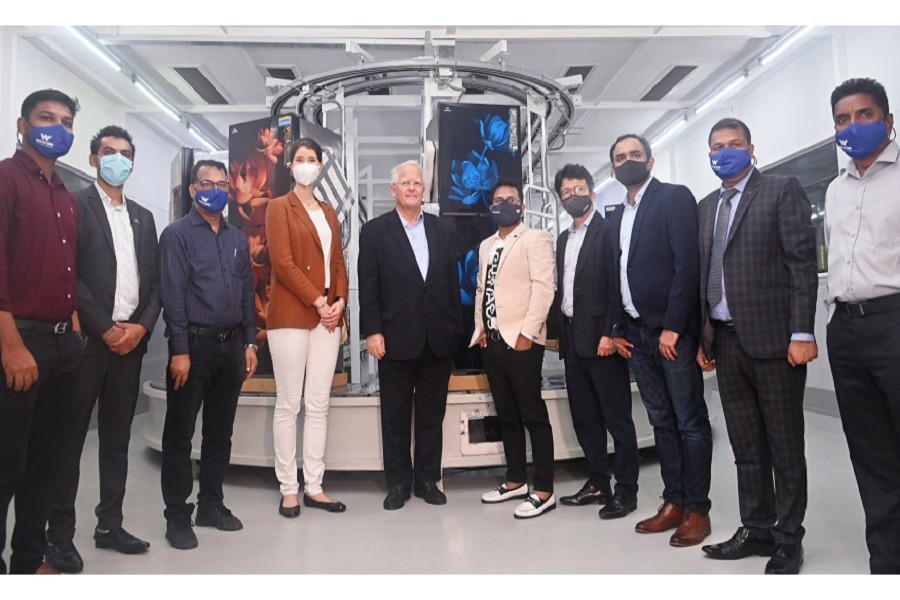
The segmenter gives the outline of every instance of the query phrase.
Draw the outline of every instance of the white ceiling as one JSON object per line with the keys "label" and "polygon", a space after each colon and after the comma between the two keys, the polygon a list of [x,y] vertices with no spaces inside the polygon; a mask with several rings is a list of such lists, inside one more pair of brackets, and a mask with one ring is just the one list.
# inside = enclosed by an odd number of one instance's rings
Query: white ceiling
{"label": "white ceiling", "polygon": [[[356,57],[344,52],[346,42],[355,41],[378,62],[399,60],[428,55],[473,62],[502,38],[508,42],[507,65],[554,78],[562,77],[569,66],[590,65],[595,67],[578,92],[581,98],[563,148],[551,154],[551,172],[566,162],[580,162],[595,170],[606,164],[609,144],[621,133],[632,132],[653,136],[661,132],[679,113],[697,104],[741,69],[752,63],[791,28],[782,26],[692,27],[681,26],[549,27],[323,27],[105,26],[84,29],[124,62],[124,75],[107,67],[64,27],[21,27],[20,34],[141,119],[176,145],[197,145],[182,123],[175,122],[152,105],[131,83],[131,73],[137,73],[213,140],[226,147],[228,125],[268,115],[265,67],[289,67],[302,77],[359,64]],[[406,136],[418,139],[421,125],[418,110],[365,111],[359,131],[366,136]],[[361,153],[359,166],[374,163],[376,171],[417,154],[416,146],[366,144],[371,160]],[[209,105],[175,72],[174,67],[197,67],[228,101],[228,105]],[[641,102],[640,98],[675,65],[689,65],[697,68],[659,101]]]}

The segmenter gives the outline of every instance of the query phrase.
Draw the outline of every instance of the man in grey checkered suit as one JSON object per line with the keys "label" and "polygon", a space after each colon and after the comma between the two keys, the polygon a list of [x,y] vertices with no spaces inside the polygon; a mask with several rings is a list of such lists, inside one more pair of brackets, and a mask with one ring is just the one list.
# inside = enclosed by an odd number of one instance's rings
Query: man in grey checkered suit
{"label": "man in grey checkered suit", "polygon": [[749,128],[739,120],[730,118],[716,122],[709,135],[710,167],[722,181],[722,187],[703,199],[698,206],[701,271],[702,342],[696,360],[705,371],[717,370],[722,406],[737,468],[741,526],[730,540],[701,548],[710,558],[730,560],[754,555],[771,556],[764,571],[773,574],[796,574],[803,562],[803,521],[807,503],[807,474],[804,447],[803,397],[806,379],[806,364],[818,356],[813,334],[817,283],[814,229],[809,201],[796,178],[761,174],[756,168]]}

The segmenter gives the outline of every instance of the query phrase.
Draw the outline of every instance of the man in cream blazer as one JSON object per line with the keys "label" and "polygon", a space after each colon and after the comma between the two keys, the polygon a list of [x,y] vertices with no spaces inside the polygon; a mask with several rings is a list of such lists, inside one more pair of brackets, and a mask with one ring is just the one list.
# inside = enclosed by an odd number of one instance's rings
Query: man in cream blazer
{"label": "man in cream blazer", "polygon": [[[546,406],[541,397],[541,374],[548,313],[554,297],[555,269],[551,236],[548,232],[529,229],[522,222],[523,207],[521,187],[517,183],[500,181],[493,191],[491,211],[499,230],[481,243],[479,254],[479,271],[475,302],[475,329],[471,345],[480,344],[483,350],[483,362],[500,422],[507,467],[506,482],[482,496],[483,503],[494,503],[519,498],[524,499],[513,512],[516,518],[536,517],[554,508],[556,503],[553,493],[553,437]],[[530,495],[526,480],[525,427],[529,430],[535,472],[534,483]]]}

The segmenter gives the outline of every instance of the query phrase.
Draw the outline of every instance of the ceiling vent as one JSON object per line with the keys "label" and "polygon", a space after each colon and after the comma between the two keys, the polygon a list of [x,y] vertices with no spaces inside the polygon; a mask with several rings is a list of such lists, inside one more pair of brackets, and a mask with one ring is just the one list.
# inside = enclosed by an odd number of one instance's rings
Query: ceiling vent
{"label": "ceiling vent", "polygon": [[672,91],[672,89],[682,81],[692,72],[698,67],[694,66],[677,65],[668,71],[641,99],[641,101],[659,101]]}
{"label": "ceiling vent", "polygon": [[[589,74],[594,70],[594,65],[583,65],[579,66],[569,66],[564,73],[564,77],[568,77],[577,75],[581,75],[582,79],[582,87]],[[581,86],[571,86],[566,89],[572,90],[580,88]]]}
{"label": "ceiling vent", "polygon": [[174,67],[174,69],[203,100],[212,105],[227,105],[229,103],[210,80],[196,67]]}
{"label": "ceiling vent", "polygon": [[278,79],[283,79],[292,81],[298,78],[292,67],[264,67],[270,77]]}

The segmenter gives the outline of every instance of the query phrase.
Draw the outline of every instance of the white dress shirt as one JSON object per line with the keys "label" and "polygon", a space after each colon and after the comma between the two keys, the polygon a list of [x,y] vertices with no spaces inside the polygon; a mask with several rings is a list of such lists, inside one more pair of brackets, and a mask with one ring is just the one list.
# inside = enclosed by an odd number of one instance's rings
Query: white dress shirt
{"label": "white dress shirt", "polygon": [[331,255],[332,233],[328,223],[324,214],[324,211],[320,206],[318,210],[311,211],[307,209],[307,212],[315,227],[322,246],[324,258],[325,288],[330,288],[330,263]]}
{"label": "white dress shirt", "polygon": [[575,272],[579,255],[590,223],[596,214],[596,210],[593,210],[577,230],[574,221],[569,227],[564,259],[563,290],[561,309],[564,315],[570,318],[574,316],[574,300],[573,295]]}
{"label": "white dress shirt", "polygon": [[420,210],[418,216],[412,225],[407,222],[398,212],[399,217],[412,247],[423,280],[426,279],[429,263],[429,251],[425,229],[423,212]]}
{"label": "white dress shirt", "polygon": [[649,177],[635,196],[635,201],[633,207],[628,201],[627,194],[623,203],[624,209],[621,226],[619,243],[621,252],[620,267],[620,282],[623,306],[631,317],[636,318],[641,317],[634,305],[631,294],[628,279],[627,269],[632,232],[635,219],[642,197],[653,178]]}
{"label": "white dress shirt", "polygon": [[825,238],[828,245],[828,287],[829,319],[833,311],[835,301],[854,303],[900,293],[900,146],[893,140],[882,152],[874,163],[860,177],[855,161],[850,161],[845,171],[830,183],[826,193],[825,208]]}
{"label": "white dress shirt", "polygon": [[133,314],[139,303],[140,276],[138,269],[133,232],[128,211],[124,199],[120,205],[114,206],[111,199],[99,184],[95,182],[95,186],[101,198],[111,230],[116,260],[116,285],[112,317],[113,321],[127,321]]}

